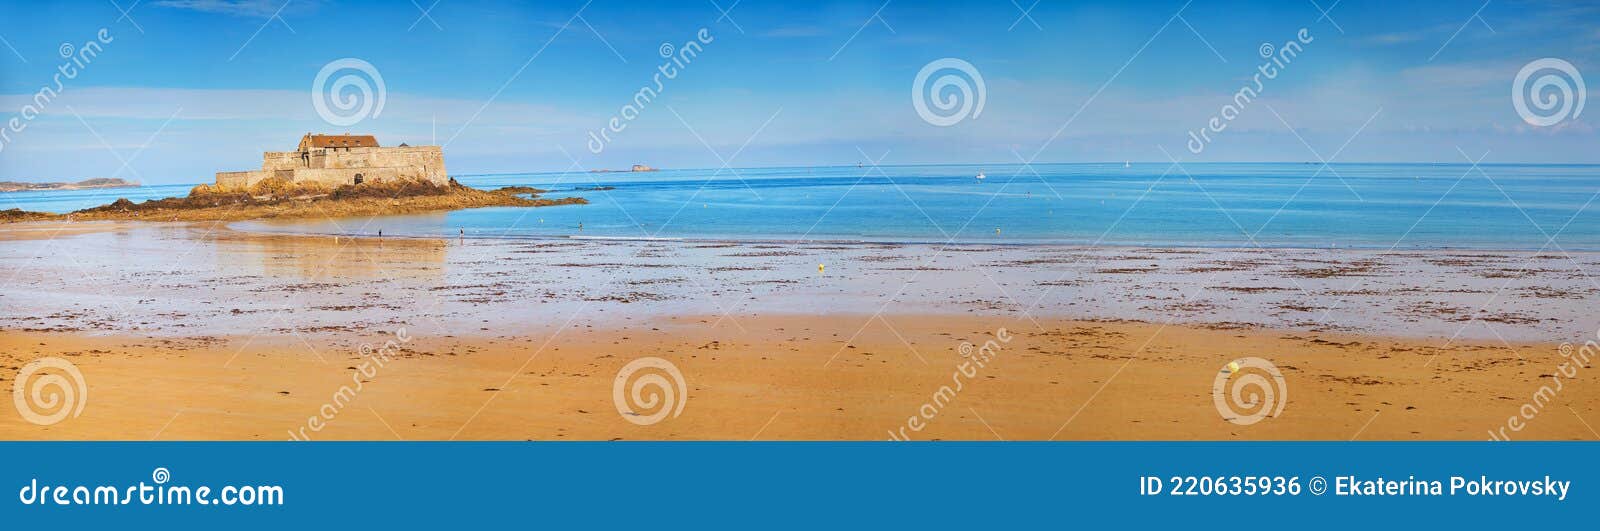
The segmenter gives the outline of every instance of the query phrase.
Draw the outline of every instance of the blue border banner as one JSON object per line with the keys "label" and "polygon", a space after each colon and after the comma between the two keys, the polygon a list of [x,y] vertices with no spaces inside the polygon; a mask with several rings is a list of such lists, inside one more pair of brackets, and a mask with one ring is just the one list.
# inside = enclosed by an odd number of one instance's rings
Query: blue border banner
{"label": "blue border banner", "polygon": [[0,502],[0,519],[6,529],[67,529],[108,526],[248,529],[511,526],[525,528],[969,527],[978,529],[1096,526],[1199,529],[1229,526],[1308,528],[1577,525],[1593,528],[1600,480],[1599,444],[1583,442],[1452,443],[1206,442],[934,443],[517,443],[464,442],[246,443],[6,442],[0,448],[11,460],[0,475],[6,499]]}

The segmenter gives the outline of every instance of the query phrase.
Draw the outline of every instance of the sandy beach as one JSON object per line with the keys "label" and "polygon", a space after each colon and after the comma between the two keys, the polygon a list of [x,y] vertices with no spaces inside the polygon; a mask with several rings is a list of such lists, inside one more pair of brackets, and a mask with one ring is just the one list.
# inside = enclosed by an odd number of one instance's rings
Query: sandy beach
{"label": "sandy beach", "polygon": [[[1594,439],[1600,401],[1589,362],[1560,370],[1600,325],[1590,309],[1600,288],[1589,276],[1600,257],[1591,253],[1310,249],[1238,249],[538,239],[388,239],[261,234],[230,229],[223,223],[67,223],[0,227],[0,376],[9,387],[24,363],[59,356],[80,368],[89,392],[82,415],[47,427],[28,423],[10,407],[0,411],[0,439],[489,439],[493,440],[816,439],[1010,440],[1487,439],[1553,381],[1561,382],[1512,439]],[[1278,415],[1247,425],[1232,423],[1213,401],[1213,383],[1231,361],[1249,357],[1268,359],[1282,372],[1284,407]],[[618,410],[613,384],[620,370],[641,356],[669,360],[686,382],[681,413],[645,426]],[[961,374],[967,348],[1000,337],[982,367]],[[357,369],[392,340],[381,369]]]}

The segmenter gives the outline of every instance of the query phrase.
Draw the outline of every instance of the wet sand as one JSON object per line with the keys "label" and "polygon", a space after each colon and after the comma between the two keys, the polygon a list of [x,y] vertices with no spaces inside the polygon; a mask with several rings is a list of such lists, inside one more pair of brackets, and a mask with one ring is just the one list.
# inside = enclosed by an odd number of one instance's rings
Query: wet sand
{"label": "wet sand", "polygon": [[[62,226],[18,225],[0,232],[0,376],[8,387],[23,363],[45,356],[60,356],[80,367],[91,393],[81,416],[46,427],[27,423],[11,408],[0,408],[0,439],[289,439],[292,432],[316,439],[888,439],[892,430],[914,439],[1487,439],[1559,374],[1562,345],[1595,338],[1595,254],[1510,252],[1092,248],[1060,246],[718,243],[539,240],[410,240],[249,234],[214,224],[76,224],[52,238],[39,236]],[[1268,359],[1281,370],[1288,393],[1282,413],[1251,425],[1229,423],[1213,402],[1212,384],[1229,361],[1250,356]],[[620,368],[643,355],[667,359],[680,370],[688,392],[681,415],[638,426],[617,410],[613,384]],[[1584,363],[1513,439],[1591,439],[1600,408],[1600,383]],[[957,377],[962,342],[981,344],[1002,327],[1016,337],[971,376]],[[410,338],[380,370],[352,378],[364,345],[381,345],[402,327]],[[300,430],[352,380],[364,380],[320,430]],[[933,404],[932,418],[899,431]],[[958,379],[961,390],[934,397]]]}

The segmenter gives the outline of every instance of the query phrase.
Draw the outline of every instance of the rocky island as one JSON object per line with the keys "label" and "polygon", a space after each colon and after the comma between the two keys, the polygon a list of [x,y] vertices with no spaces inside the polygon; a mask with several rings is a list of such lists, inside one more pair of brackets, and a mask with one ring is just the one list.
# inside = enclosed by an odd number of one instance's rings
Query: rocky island
{"label": "rocky island", "polygon": [[659,171],[658,169],[642,164],[633,164],[629,170],[623,170],[601,169],[590,170],[590,173],[616,173],[639,172],[650,172]]}
{"label": "rocky island", "polygon": [[62,214],[23,211],[19,209],[0,211],[0,223],[59,219],[97,220],[211,221],[274,218],[311,218],[400,214],[494,206],[533,207],[588,203],[584,198],[538,199],[543,190],[527,187],[512,187],[489,191],[463,186],[447,175],[439,146],[417,146],[379,147],[374,137],[365,135],[317,135],[306,133],[296,151],[264,153],[261,170],[217,172],[215,183],[195,186],[187,196],[135,202],[122,198],[110,204]]}
{"label": "rocky island", "polygon": [[0,181],[0,193],[7,192],[32,191],[67,190],[107,188],[139,187],[139,183],[116,178],[94,178],[72,183],[41,183],[6,181]]}

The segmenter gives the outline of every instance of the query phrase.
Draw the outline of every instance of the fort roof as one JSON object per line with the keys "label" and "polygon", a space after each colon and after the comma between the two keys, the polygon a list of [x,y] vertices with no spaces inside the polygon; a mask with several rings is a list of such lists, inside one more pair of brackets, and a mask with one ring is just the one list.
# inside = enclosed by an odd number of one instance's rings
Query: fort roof
{"label": "fort roof", "polygon": [[375,137],[370,135],[316,135],[308,133],[302,138],[297,151],[306,151],[313,148],[346,147],[379,147]]}

